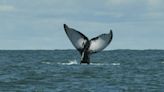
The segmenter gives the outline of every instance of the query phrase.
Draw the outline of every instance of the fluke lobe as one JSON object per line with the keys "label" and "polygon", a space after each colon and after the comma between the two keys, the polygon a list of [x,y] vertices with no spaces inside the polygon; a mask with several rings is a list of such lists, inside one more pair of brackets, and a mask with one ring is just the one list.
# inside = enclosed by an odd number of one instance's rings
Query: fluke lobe
{"label": "fluke lobe", "polygon": [[81,56],[81,60],[80,64],[83,63],[91,64],[90,63],[90,55],[94,53],[100,52],[101,51],[106,47],[109,45],[112,40],[113,36],[113,33],[111,29],[110,32],[106,34],[102,34],[89,40],[85,35],[78,31],[74,29],[69,27],[65,24],[64,25],[64,29],[68,37],[74,46],[79,52]]}

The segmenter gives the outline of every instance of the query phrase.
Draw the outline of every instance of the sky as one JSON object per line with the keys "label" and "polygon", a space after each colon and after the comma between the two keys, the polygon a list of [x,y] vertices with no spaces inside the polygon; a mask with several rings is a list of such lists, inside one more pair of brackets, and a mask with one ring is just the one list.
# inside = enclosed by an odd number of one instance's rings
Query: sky
{"label": "sky", "polygon": [[111,28],[113,31],[113,39],[111,43],[105,50],[126,49],[141,49],[139,50],[148,49],[164,49],[164,0],[0,0],[0,50],[19,50],[30,49],[35,50],[44,49],[48,50],[61,49],[75,49],[71,43],[65,33],[63,28],[63,24],[67,24],[68,26],[73,28],[83,33],[90,39],[99,35],[103,33],[108,33]]}

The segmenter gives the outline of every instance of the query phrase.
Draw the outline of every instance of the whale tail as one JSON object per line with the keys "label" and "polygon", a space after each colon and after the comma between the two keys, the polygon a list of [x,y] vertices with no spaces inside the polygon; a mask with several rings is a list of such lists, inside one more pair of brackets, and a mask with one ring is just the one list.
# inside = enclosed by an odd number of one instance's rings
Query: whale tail
{"label": "whale tail", "polygon": [[90,63],[90,59],[89,58],[90,54],[96,53],[101,51],[109,45],[112,40],[113,36],[113,33],[111,29],[110,32],[107,34],[102,34],[98,36],[93,38],[90,40],[83,34],[80,32],[72,28],[70,28],[65,24],[64,23],[64,28],[67,35],[70,40],[75,48],[78,50],[81,55],[81,63],[85,63],[89,64]]}

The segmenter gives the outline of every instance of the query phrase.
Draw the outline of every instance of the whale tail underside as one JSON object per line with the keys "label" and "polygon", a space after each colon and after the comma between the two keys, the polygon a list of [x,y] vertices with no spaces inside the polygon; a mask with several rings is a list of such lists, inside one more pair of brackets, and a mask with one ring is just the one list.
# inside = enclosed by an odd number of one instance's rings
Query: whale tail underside
{"label": "whale tail underside", "polygon": [[80,52],[81,56],[81,63],[88,63],[89,65],[89,55],[93,53],[96,53],[101,51],[109,45],[112,40],[113,36],[113,33],[111,29],[110,32],[106,34],[102,34],[98,36],[93,38],[90,40],[83,34],[80,32],[72,28],[70,28],[65,24],[64,23],[64,28],[67,35],[69,39],[72,43],[75,48]]}

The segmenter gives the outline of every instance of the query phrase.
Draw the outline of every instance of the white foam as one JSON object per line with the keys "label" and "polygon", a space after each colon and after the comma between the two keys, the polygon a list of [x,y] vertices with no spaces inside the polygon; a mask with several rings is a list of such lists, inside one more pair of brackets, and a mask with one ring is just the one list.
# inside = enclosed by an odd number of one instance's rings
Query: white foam
{"label": "white foam", "polygon": [[[79,61],[75,60],[69,60],[68,62],[60,63],[60,62],[56,64],[65,65],[74,65],[81,64],[77,62]],[[90,65],[99,66],[109,65],[118,66],[121,64],[119,63],[113,63],[109,64],[107,63],[90,63]],[[48,62],[45,64],[50,64]],[[87,63],[86,65],[88,65]],[[83,64],[82,63],[82,65],[83,65]],[[85,64],[84,63],[84,65],[85,65]]]}
{"label": "white foam", "polygon": [[40,63],[47,64],[51,64],[51,62],[47,62],[44,61]]}
{"label": "white foam", "polygon": [[72,65],[77,64],[79,63],[75,60],[70,60],[69,62],[65,63],[59,63],[57,64],[66,65]]}
{"label": "white foam", "polygon": [[[75,65],[80,64],[80,62],[79,64],[77,60],[70,60],[69,62],[63,63],[59,63],[57,64],[66,65]],[[100,66],[103,65],[107,65],[109,64],[101,63],[90,63],[90,65]],[[82,62],[82,65],[89,65],[87,64],[83,64]]]}
{"label": "white foam", "polygon": [[103,65],[107,65],[109,64],[101,63],[91,63],[89,64],[99,66]]}
{"label": "white foam", "polygon": [[110,65],[118,66],[121,64],[119,63],[113,63]]}

